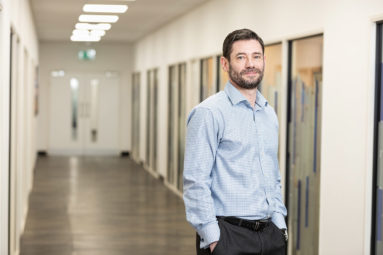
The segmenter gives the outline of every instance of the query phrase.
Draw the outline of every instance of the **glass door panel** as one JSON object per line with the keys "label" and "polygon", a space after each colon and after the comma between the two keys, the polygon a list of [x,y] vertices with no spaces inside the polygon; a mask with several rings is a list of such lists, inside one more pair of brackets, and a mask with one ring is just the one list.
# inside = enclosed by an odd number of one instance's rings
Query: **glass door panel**
{"label": "glass door panel", "polygon": [[178,177],[178,173],[177,169],[178,165],[178,131],[178,106],[179,102],[178,97],[179,93],[178,92],[179,87],[178,84],[179,78],[178,71],[179,71],[176,65],[174,65],[169,67],[169,76],[168,99],[168,152],[168,166],[167,179],[168,183],[172,185],[177,186]]}
{"label": "glass door panel", "polygon": [[132,156],[134,160],[139,161],[139,143],[140,131],[139,127],[140,113],[140,73],[134,73],[132,79],[132,132]]}
{"label": "glass door panel", "polygon": [[215,74],[216,70],[215,59],[214,57],[210,57],[201,60],[201,70],[200,97],[200,101],[202,101],[208,97],[216,93],[217,91],[217,86],[215,77],[217,76]]}
{"label": "glass door panel", "polygon": [[178,190],[182,191],[183,187],[183,167],[184,157],[185,141],[186,119],[186,96],[185,92],[186,88],[186,64],[178,64],[179,76],[179,86],[178,93],[179,91],[178,102],[178,112],[179,110],[178,117],[178,149],[179,147],[178,156],[178,182],[177,186]]}
{"label": "glass door panel", "polygon": [[[263,80],[261,84],[260,90],[263,96],[267,99],[270,104],[274,109],[278,116],[281,111],[280,97],[282,90],[281,74],[282,70],[282,44],[280,43],[272,45],[268,46],[265,46],[266,66]],[[280,122],[280,116],[279,119]]]}
{"label": "glass door panel", "polygon": [[[278,118],[278,122],[281,123],[281,115],[282,107],[281,103],[282,87],[282,79],[281,81],[282,73],[282,43],[272,44],[274,45],[265,46],[266,66],[263,79],[259,89],[264,97],[265,97],[276,113]],[[282,125],[279,125],[279,134],[281,131]],[[281,146],[280,140],[282,136],[279,136],[279,145]],[[279,150],[278,155],[279,157]]]}
{"label": "glass door panel", "polygon": [[156,143],[157,135],[157,116],[156,112],[157,106],[157,69],[147,71],[147,76],[147,124],[146,159],[147,167],[153,171],[156,171],[156,151],[157,141]]}
{"label": "glass door panel", "polygon": [[152,127],[151,116],[152,97],[151,88],[151,72],[147,71],[147,93],[146,100],[147,98],[146,107],[146,144],[145,163],[146,167],[150,167],[150,151],[151,131]]}
{"label": "glass door panel", "polygon": [[290,246],[292,246],[292,254],[318,254],[319,222],[320,167],[320,160],[321,108],[322,74],[322,64],[323,36],[315,36],[313,37],[296,40],[290,42],[291,71],[289,85],[289,106],[287,164],[288,185],[288,222],[290,234]]}
{"label": "glass door panel", "polygon": [[217,56],[217,80],[219,92],[220,91],[224,90],[226,84],[229,80],[229,76],[228,73],[223,70],[221,65],[220,60],[221,56]]}

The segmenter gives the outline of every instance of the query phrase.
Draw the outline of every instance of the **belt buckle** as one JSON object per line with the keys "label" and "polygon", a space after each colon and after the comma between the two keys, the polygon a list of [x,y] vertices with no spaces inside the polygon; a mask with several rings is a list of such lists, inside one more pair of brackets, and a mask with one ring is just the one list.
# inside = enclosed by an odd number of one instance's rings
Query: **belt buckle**
{"label": "belt buckle", "polygon": [[260,226],[259,220],[258,222],[257,220],[253,226],[253,230],[255,231],[258,231]]}

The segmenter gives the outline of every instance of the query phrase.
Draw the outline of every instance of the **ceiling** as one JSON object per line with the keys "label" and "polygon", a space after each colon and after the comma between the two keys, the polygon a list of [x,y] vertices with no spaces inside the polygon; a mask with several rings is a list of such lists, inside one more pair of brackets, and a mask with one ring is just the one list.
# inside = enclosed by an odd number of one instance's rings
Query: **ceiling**
{"label": "ceiling", "polygon": [[128,4],[128,11],[119,15],[119,19],[106,34],[100,42],[133,42],[141,38],[147,34],[157,29],[208,0],[112,0],[30,0],[31,5],[39,41],[44,42],[70,42],[70,37],[80,14],[82,14],[82,8],[85,3]]}

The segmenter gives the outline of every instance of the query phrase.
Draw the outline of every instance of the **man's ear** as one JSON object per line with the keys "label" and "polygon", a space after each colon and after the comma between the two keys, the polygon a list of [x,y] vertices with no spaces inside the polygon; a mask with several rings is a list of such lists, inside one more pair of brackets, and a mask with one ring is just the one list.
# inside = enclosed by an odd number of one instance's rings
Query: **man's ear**
{"label": "man's ear", "polygon": [[222,68],[225,72],[229,72],[229,62],[226,58],[222,56],[220,59],[221,64]]}

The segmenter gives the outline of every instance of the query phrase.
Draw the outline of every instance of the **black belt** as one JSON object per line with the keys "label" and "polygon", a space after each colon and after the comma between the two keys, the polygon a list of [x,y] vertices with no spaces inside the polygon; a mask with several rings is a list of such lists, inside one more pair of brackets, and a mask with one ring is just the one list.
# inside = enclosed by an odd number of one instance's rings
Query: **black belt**
{"label": "black belt", "polygon": [[230,217],[217,216],[218,219],[221,219],[233,225],[241,226],[242,227],[249,229],[253,231],[260,231],[262,230],[269,225],[270,221],[270,219],[254,220],[248,220],[242,219],[235,217],[230,216]]}

